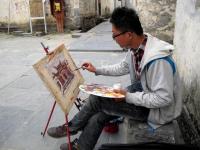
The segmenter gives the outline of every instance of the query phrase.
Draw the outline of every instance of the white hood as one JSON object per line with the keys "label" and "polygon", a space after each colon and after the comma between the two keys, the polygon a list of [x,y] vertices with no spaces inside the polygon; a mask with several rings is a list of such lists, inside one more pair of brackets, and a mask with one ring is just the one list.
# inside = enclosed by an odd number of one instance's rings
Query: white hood
{"label": "white hood", "polygon": [[150,62],[152,60],[164,57],[171,55],[174,49],[174,46],[164,41],[162,41],[158,39],[155,37],[154,37],[147,33],[144,33],[148,36],[147,43],[146,43],[144,55],[141,61],[141,69],[143,70],[146,64]]}

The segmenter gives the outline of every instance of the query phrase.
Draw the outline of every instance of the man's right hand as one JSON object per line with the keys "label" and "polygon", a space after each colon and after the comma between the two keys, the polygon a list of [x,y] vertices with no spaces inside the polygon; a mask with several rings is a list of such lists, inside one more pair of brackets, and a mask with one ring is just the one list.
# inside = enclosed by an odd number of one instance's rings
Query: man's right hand
{"label": "man's right hand", "polygon": [[86,62],[82,64],[82,68],[94,73],[96,72],[96,68],[89,62]]}

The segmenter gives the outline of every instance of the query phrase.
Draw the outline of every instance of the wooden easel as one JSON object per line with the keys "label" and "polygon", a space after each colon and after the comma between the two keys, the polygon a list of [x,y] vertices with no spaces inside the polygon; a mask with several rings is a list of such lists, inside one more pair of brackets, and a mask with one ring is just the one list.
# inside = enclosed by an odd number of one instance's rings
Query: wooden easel
{"label": "wooden easel", "polygon": [[[72,150],[71,145],[70,134],[69,129],[68,114],[65,114],[66,124],[67,128],[66,126],[67,136],[67,141],[69,150]],[[50,112],[50,114],[48,118],[48,120],[44,129],[44,132],[41,132],[41,134],[44,138],[45,135],[50,121],[56,105],[56,101],[55,101],[52,108]],[[46,55],[50,55],[52,53],[49,53],[49,50],[48,45],[46,48],[42,42],[41,43],[41,44],[46,54]]]}

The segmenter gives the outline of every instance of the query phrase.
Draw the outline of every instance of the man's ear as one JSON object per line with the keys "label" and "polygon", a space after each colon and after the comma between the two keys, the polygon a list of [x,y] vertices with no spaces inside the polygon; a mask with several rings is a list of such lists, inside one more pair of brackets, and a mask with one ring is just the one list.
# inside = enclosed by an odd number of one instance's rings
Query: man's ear
{"label": "man's ear", "polygon": [[130,39],[136,39],[137,35],[133,32],[129,32],[130,35],[128,35],[132,38]]}
{"label": "man's ear", "polygon": [[128,34],[129,39],[133,39],[134,37],[132,36],[134,36],[132,32],[127,32],[127,36]]}

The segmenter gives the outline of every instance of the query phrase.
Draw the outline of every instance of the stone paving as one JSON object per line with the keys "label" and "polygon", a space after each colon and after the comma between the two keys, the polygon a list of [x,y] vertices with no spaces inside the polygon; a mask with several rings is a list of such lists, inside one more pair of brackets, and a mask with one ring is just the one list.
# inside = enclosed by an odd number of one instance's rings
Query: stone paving
{"label": "stone paving", "polygon": [[[0,150],[54,150],[59,149],[60,144],[66,142],[66,138],[54,139],[48,136],[42,137],[40,134],[44,127],[51,108],[53,104],[54,100],[52,96],[33,69],[32,65],[42,58],[45,54],[40,44],[42,42],[52,50],[63,42],[67,48],[74,45],[72,43],[81,43],[78,38],[72,38],[71,34],[50,34],[45,36],[39,37],[32,36],[28,37],[15,36],[0,33],[0,38],[0,110]],[[101,52],[101,47],[97,48],[94,43],[90,45],[92,50],[92,45],[96,48],[94,51],[86,52],[84,47],[83,52],[79,52],[71,50],[70,53],[76,64],[78,67],[84,61],[91,61],[97,66],[116,63],[126,55],[119,48],[114,54],[112,51],[106,52]],[[103,83],[111,85],[116,82],[116,77],[105,77],[101,76],[97,77],[92,74],[85,71],[81,71],[86,82],[95,83]],[[59,106],[57,106],[49,126],[60,125],[65,121],[64,115]],[[106,133],[102,133],[104,137],[99,140],[96,148],[103,142],[122,140],[118,136],[124,130],[121,130],[120,133],[111,136]],[[129,82],[129,76],[123,76],[121,77],[117,77],[117,82],[121,82],[125,87]],[[73,106],[69,115],[69,121],[74,114],[78,112],[77,108]],[[80,93],[81,98],[86,98],[88,95]],[[90,39],[91,41],[99,38],[96,34],[95,37]],[[98,29],[103,27],[100,25]],[[112,32],[108,31],[109,35]],[[103,39],[109,41],[107,38]],[[95,31],[88,31],[93,32]],[[84,33],[89,34],[91,33]]]}
{"label": "stone paving", "polygon": [[98,25],[92,29],[87,32],[87,34],[81,34],[80,32],[81,37],[78,39],[78,43],[77,41],[74,41],[70,46],[70,50],[79,51],[83,51],[81,50],[88,51],[99,51],[97,50],[103,51],[107,51],[105,52],[112,51],[120,51],[122,50],[112,38],[111,25],[108,21],[107,21]]}

